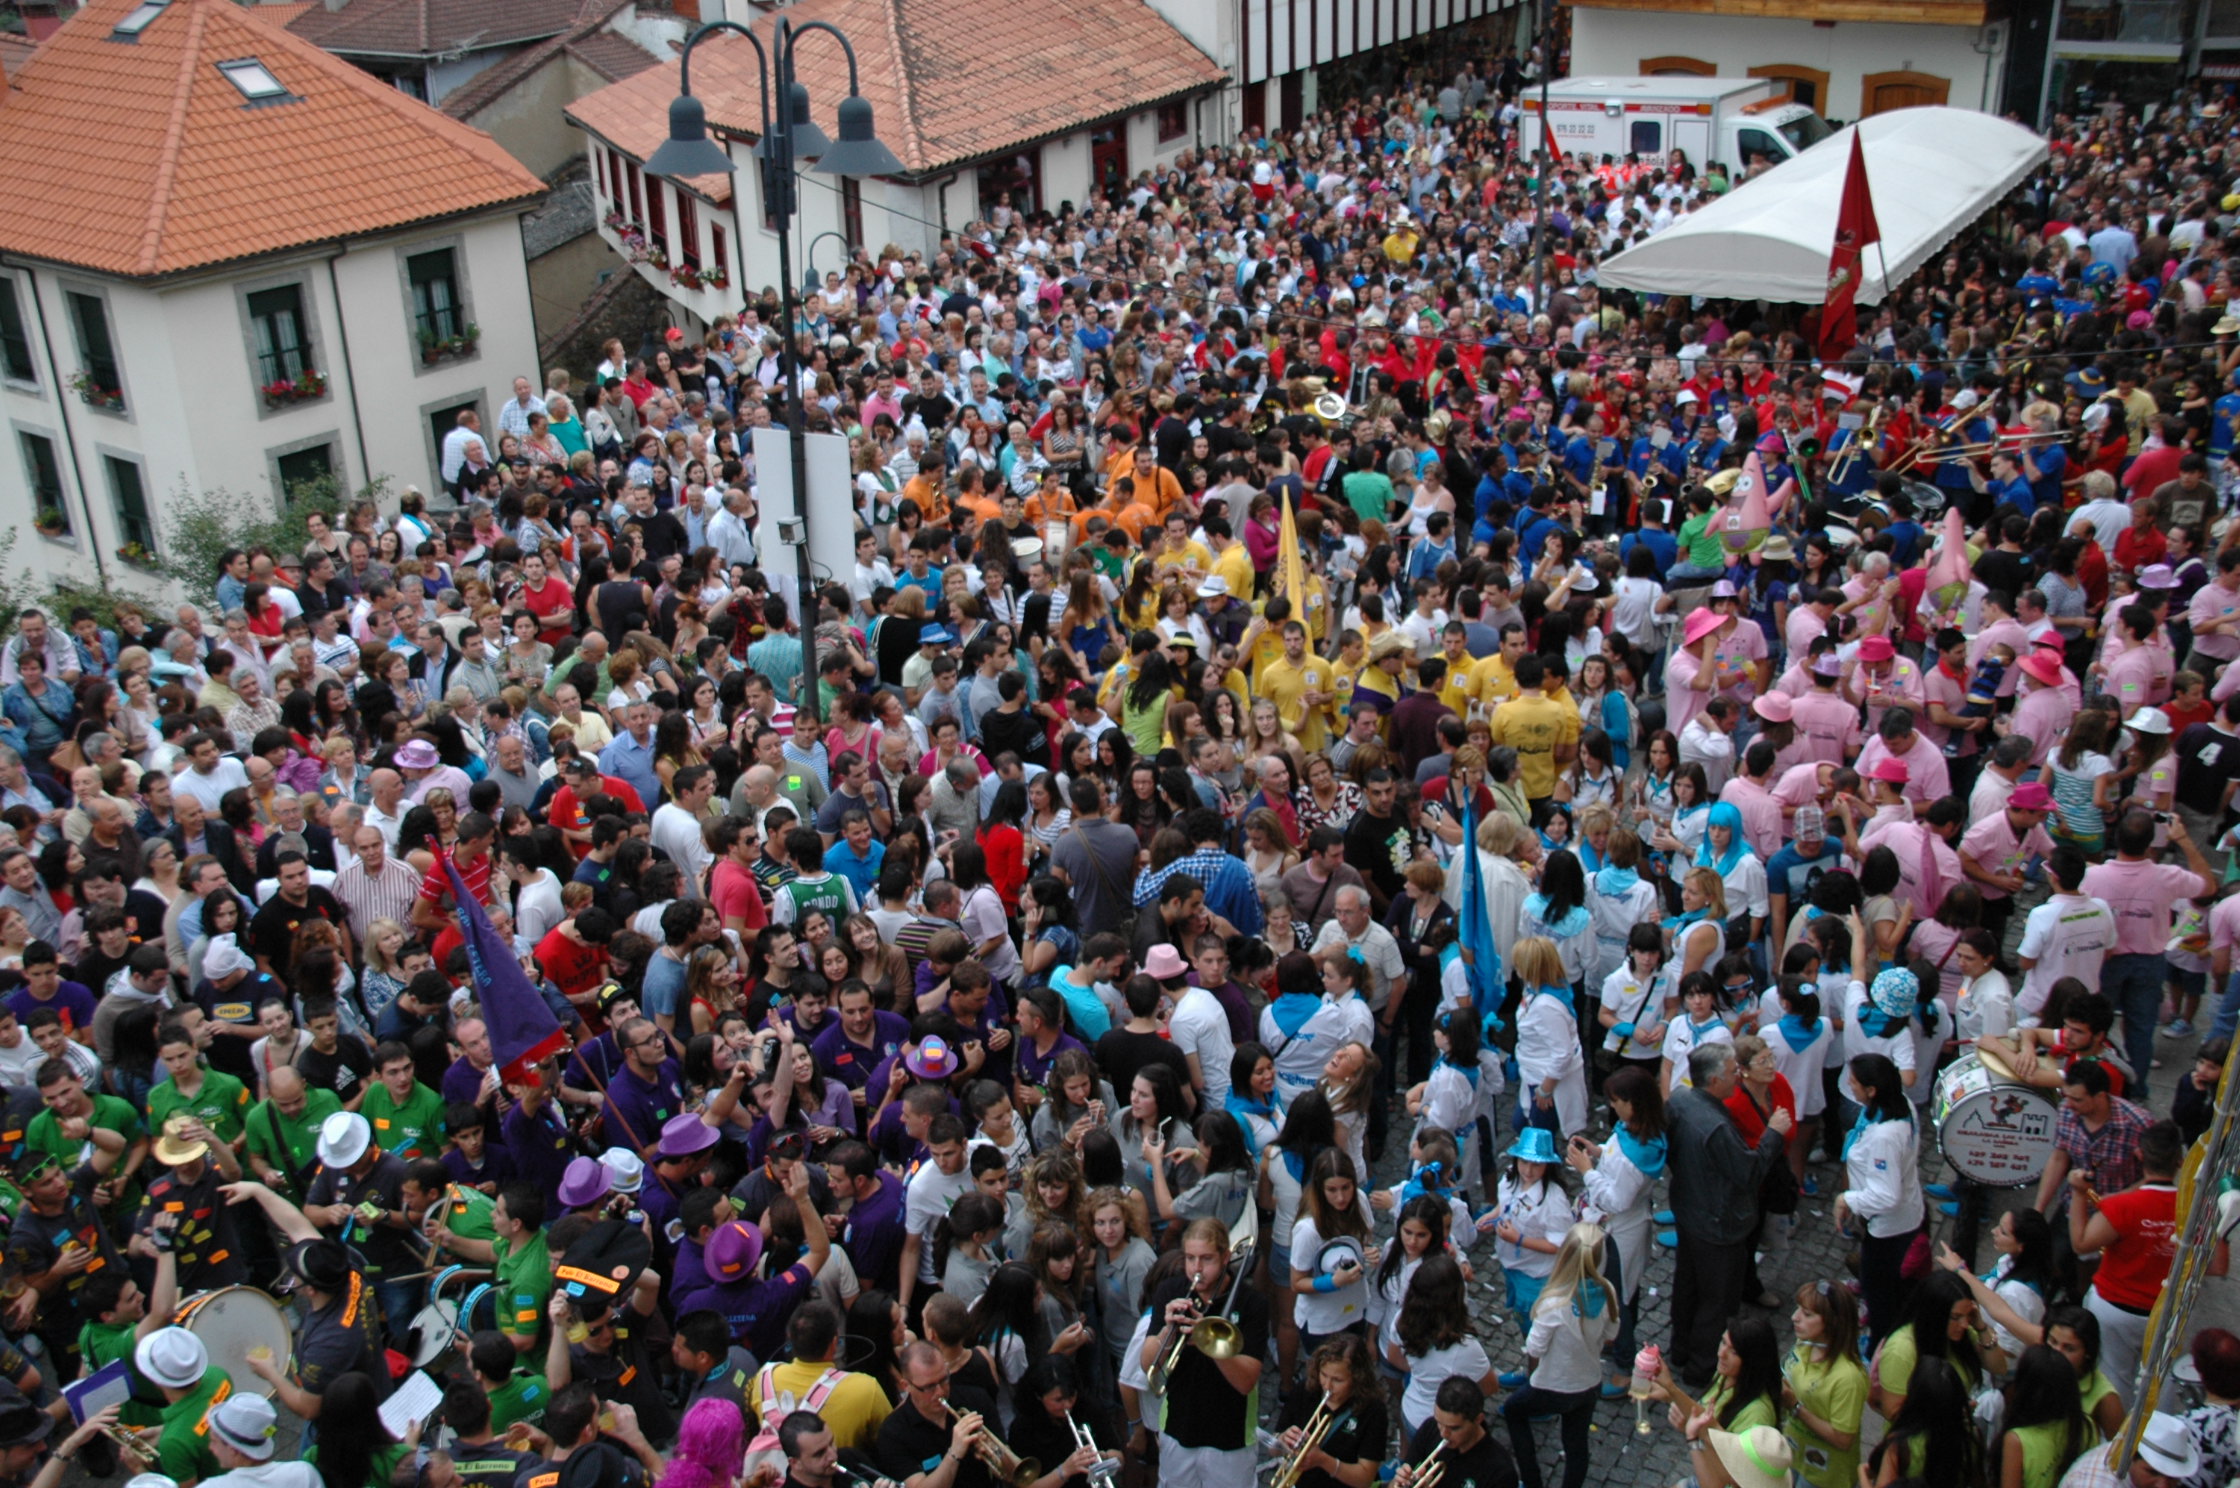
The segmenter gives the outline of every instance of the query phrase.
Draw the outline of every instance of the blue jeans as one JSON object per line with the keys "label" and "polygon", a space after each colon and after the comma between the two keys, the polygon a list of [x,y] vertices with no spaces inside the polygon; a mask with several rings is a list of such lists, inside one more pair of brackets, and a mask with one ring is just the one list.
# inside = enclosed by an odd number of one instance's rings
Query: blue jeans
{"label": "blue jeans", "polygon": [[2121,1018],[2124,1053],[2133,1070],[2133,1080],[2125,1087],[2124,1097],[2145,1105],[2154,1051],[2157,1022],[2168,965],[2162,955],[2114,954],[2104,960],[2100,987]]}
{"label": "blue jeans", "polygon": [[2236,968],[2225,987],[2210,1030],[2204,1036],[2204,1044],[2219,1038],[2231,1039],[2240,1029],[2240,968]]}

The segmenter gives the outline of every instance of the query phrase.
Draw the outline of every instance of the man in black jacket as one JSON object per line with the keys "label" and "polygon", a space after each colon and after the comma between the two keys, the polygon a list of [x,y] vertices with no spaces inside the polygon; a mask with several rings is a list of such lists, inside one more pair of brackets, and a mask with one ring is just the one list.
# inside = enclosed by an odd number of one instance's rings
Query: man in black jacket
{"label": "man in black jacket", "polygon": [[1678,1238],[1672,1308],[1672,1340],[1666,1355],[1674,1373],[1693,1390],[1708,1382],[1715,1372],[1720,1334],[1742,1304],[1761,1181],[1782,1157],[1793,1121],[1785,1110],[1774,1110],[1755,1147],[1746,1144],[1723,1103],[1737,1084],[1738,1070],[1731,1043],[1696,1046],[1689,1054],[1690,1087],[1676,1091],[1666,1111],[1672,1199]]}

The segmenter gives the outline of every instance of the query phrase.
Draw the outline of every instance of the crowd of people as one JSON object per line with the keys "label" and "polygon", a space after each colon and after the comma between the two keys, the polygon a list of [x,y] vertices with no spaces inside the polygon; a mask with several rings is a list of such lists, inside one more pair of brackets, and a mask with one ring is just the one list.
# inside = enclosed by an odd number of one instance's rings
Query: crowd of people
{"label": "crowd of people", "polygon": [[[312,514],[303,548],[226,554],[211,607],[18,615],[0,656],[0,1085],[7,1097],[0,1475],[53,1488],[71,1465],[230,1488],[898,1483],[903,1488],[1247,1487],[1275,1459],[1289,1488],[1543,1488],[1538,1421],[1558,1422],[1564,1488],[1585,1482],[1596,1420],[1659,1401],[1700,1488],[2097,1488],[2113,1484],[2179,1222],[2175,1187],[2240,1025],[2230,827],[2240,752],[2240,546],[2230,104],[2057,120],[2050,164],[1824,359],[1801,323],[1598,288],[1595,263],[1745,181],[1716,162],[1565,159],[1539,195],[1515,128],[1538,54],[1508,51],[1233,148],[1194,152],[1077,213],[1004,198],[934,253],[862,252],[782,325],[770,304],[534,381],[444,441],[444,495]],[[851,441],[855,559],[803,596],[758,509],[748,430],[795,418]],[[2190,1341],[2202,1401],[2140,1421],[2131,1488],[2219,1488],[2240,1469],[2240,1337],[2206,1328]],[[1947,1082],[1982,1069],[2053,1126],[2052,1154],[2013,1191],[1933,1178]],[[1775,1290],[1768,1244],[1827,1223],[1845,1268]],[[537,990],[527,1010],[482,1006],[478,915]],[[61,1387],[85,1379],[127,1397],[80,1419]],[[261,1289],[288,1346],[242,1345]],[[1642,1316],[1658,1252],[1673,1253],[1668,1315]],[[562,1030],[559,1053],[522,1064],[523,1021]]]}

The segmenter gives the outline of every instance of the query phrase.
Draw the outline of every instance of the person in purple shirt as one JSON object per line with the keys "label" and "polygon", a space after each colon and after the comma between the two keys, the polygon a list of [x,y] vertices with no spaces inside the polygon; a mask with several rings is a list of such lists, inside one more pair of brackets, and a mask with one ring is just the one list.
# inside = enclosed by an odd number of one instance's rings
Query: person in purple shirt
{"label": "person in purple shirt", "polygon": [[795,1164],[787,1192],[798,1206],[807,1251],[767,1282],[753,1277],[762,1247],[762,1232],[754,1225],[734,1219],[716,1228],[703,1250],[708,1284],[676,1295],[678,1315],[706,1308],[725,1316],[735,1339],[739,1339],[760,1358],[774,1358],[785,1341],[786,1324],[793,1310],[809,1292],[830,1254],[830,1240],[811,1196],[807,1165]]}
{"label": "person in purple shirt", "polygon": [[[1230,974],[1231,960],[1227,942],[1211,934],[1198,937],[1189,980],[1191,984],[1210,991],[1227,1015],[1233,1045],[1255,1041],[1257,1035],[1255,1018],[1247,992]],[[1255,944],[1248,937],[1237,937],[1241,944]]]}
{"label": "person in purple shirt", "polygon": [[445,1070],[439,1091],[447,1105],[456,1103],[495,1108],[498,1094],[498,1083],[494,1076],[495,1063],[487,1024],[479,1018],[465,1018],[456,1023],[452,1039],[464,1052]]}
{"label": "person in purple shirt", "polygon": [[774,1009],[770,1016],[773,1023],[784,1022],[792,1028],[798,1042],[805,1048],[811,1048],[815,1041],[835,1025],[831,1015],[831,985],[819,974],[804,972],[796,975],[786,988],[792,1000],[784,1006]]}
{"label": "person in purple shirt", "polygon": [[825,1170],[835,1196],[851,1200],[841,1233],[841,1241],[865,1288],[884,1290],[891,1296],[899,1294],[899,1268],[904,1229],[905,1185],[899,1177],[881,1170],[871,1148],[858,1140],[838,1143],[825,1155]]}
{"label": "person in purple shirt", "polygon": [[1067,1049],[1087,1050],[1083,1043],[1064,1032],[1064,1002],[1056,992],[1045,986],[1027,989],[1020,994],[1017,1011],[1016,1083],[1035,1091],[1046,1085],[1051,1064]]}
{"label": "person in purple shirt", "polygon": [[882,1162],[911,1172],[930,1155],[926,1135],[932,1119],[945,1111],[962,1117],[961,1104],[954,1099],[945,1083],[928,1081],[910,1085],[882,1111],[868,1136],[872,1147]]}
{"label": "person in purple shirt", "polygon": [[[626,1063],[615,1033],[620,1026],[644,1016],[638,998],[619,984],[611,982],[601,989],[597,999],[599,1011],[608,1024],[606,1031],[581,1042],[569,1062],[563,1083],[567,1089],[586,1097],[604,1097],[605,1090]],[[668,1057],[682,1061],[683,1050],[672,1038]]]}
{"label": "person in purple shirt", "polygon": [[1015,1038],[1008,1025],[1010,1009],[1007,997],[995,988],[985,965],[978,961],[960,961],[946,973],[947,995],[942,1007],[958,1027],[950,1046],[963,1052],[978,1044],[983,1058],[972,1074],[1009,1086]]}
{"label": "person in purple shirt", "polygon": [[715,1230],[736,1217],[735,1207],[726,1193],[714,1187],[699,1187],[685,1194],[680,1207],[679,1222],[682,1232],[670,1276],[669,1291],[678,1298],[711,1285],[705,1261],[704,1247]]}
{"label": "person in purple shirt", "polygon": [[503,1142],[521,1178],[537,1185],[552,1210],[558,1213],[558,1192],[574,1149],[568,1125],[544,1080],[540,1079],[534,1083],[509,1087],[515,1103],[506,1113],[501,1124]]}
{"label": "person in purple shirt", "polygon": [[497,1189],[519,1177],[509,1152],[502,1144],[488,1142],[485,1110],[473,1104],[455,1101],[446,1104],[445,1123],[453,1142],[440,1157],[451,1182],[495,1195]]}
{"label": "person in purple shirt", "polygon": [[703,1177],[721,1135],[717,1126],[698,1113],[684,1112],[670,1118],[661,1131],[656,1160],[648,1169],[639,1194],[639,1205],[649,1220],[657,1257],[666,1270],[685,1232],[680,1209],[686,1197],[703,1186]]}
{"label": "person in purple shirt", "polygon": [[[858,1093],[870,1087],[873,1071],[891,1060],[909,1039],[909,1022],[898,1014],[875,1008],[871,990],[859,980],[842,984],[838,997],[838,1016],[817,1032],[810,1045],[820,1071]],[[856,1100],[860,1118],[877,1101]]]}
{"label": "person in purple shirt", "polygon": [[25,984],[7,995],[7,1004],[16,1012],[19,1022],[26,1022],[34,1009],[53,1008],[61,1014],[65,1030],[74,1033],[91,1028],[97,1003],[94,992],[83,985],[61,978],[59,961],[54,948],[40,941],[26,946],[21,965]]}
{"label": "person in purple shirt", "polygon": [[679,1065],[670,1055],[670,1039],[652,1020],[641,1017],[616,1027],[616,1040],[626,1059],[621,1069],[616,1072],[607,1086],[605,1136],[610,1143],[627,1148],[650,1160],[657,1155],[658,1140],[666,1122],[685,1108]]}

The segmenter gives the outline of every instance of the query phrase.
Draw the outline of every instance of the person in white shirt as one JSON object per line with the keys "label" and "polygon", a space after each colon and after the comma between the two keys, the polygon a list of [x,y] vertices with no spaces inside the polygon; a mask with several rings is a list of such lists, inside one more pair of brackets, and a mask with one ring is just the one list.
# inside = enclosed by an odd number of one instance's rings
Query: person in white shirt
{"label": "person in white shirt", "polygon": [[[1224,1007],[1209,989],[1191,986],[1180,992],[1169,1020],[1168,1035],[1175,1049],[1184,1054],[1189,1065],[1192,1085],[1198,1090],[1200,1111],[1224,1110],[1231,1087],[1231,1067],[1235,1052]],[[1190,969],[1175,946],[1154,946],[1145,961],[1145,972],[1156,981],[1167,982],[1185,975]],[[1200,953],[1226,945],[1218,935],[1201,936],[1192,949]]]}
{"label": "person in white shirt", "polygon": [[[930,1119],[926,1139],[930,1156],[908,1180],[905,1196],[905,1231],[900,1259],[900,1299],[906,1309],[915,1291],[938,1284],[934,1268],[934,1230],[956,1200],[976,1187],[966,1168],[965,1128],[961,1118],[945,1110]],[[905,1062],[926,1067],[912,1069],[913,1074],[953,1072],[957,1059],[947,1048],[929,1049],[922,1045]]]}
{"label": "person in white shirt", "polygon": [[12,1091],[23,1091],[35,1088],[37,1069],[48,1057],[45,1051],[23,1030],[13,1009],[0,1003],[0,1086]]}
{"label": "person in white shirt", "polygon": [[1912,1239],[1922,1224],[1926,1206],[1918,1170],[1919,1138],[1913,1111],[1898,1069],[1883,1055],[1868,1052],[1848,1060],[1843,1083],[1845,1096],[1864,1111],[1862,1123],[1845,1147],[1846,1190],[1835,1201],[1835,1223],[1839,1233],[1852,1234],[1862,1228],[1860,1273],[1863,1299],[1874,1338],[1886,1338],[1899,1324],[1903,1263]]}
{"label": "person in white shirt", "polygon": [[706,873],[714,864],[714,855],[705,842],[706,805],[714,794],[716,782],[712,766],[690,765],[676,771],[671,783],[672,799],[656,809],[650,824],[650,839],[682,870],[684,897],[701,897]]}
{"label": "person in white shirt", "polygon": [[2065,977],[2076,977],[2089,987],[2098,987],[2102,964],[2114,945],[2116,929],[2115,915],[2106,901],[2080,892],[2087,865],[2083,856],[2071,847],[2058,847],[2048,860],[2047,869],[2055,890],[2048,900],[2028,913],[2016,958],[2023,972],[2023,985],[2014,1000],[2013,1014],[2016,1027],[2037,1027],[2054,984]]}

